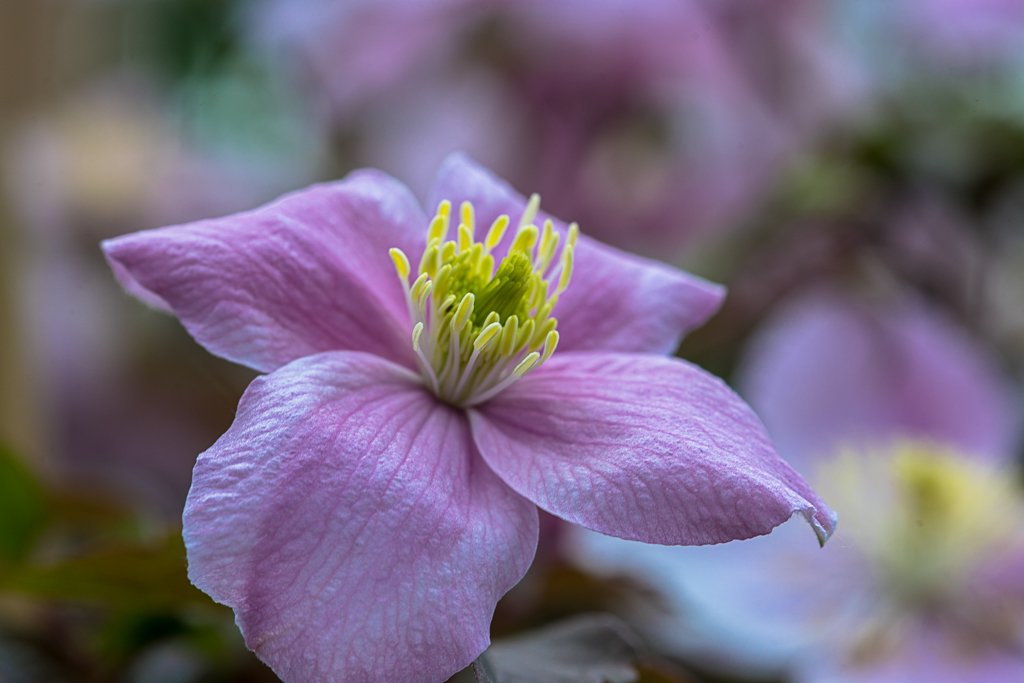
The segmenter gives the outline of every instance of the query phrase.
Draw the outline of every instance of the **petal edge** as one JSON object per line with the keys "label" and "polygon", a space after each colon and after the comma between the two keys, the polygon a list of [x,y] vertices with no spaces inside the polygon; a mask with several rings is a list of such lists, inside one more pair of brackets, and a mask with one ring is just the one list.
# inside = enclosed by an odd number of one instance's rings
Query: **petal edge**
{"label": "petal edge", "polygon": [[470,411],[470,422],[478,448],[492,469],[512,488],[552,514],[591,529],[622,538],[669,545],[703,545],[766,534],[798,512],[810,522],[820,542],[824,542],[835,528],[835,516],[799,475],[776,454],[761,423],[747,405],[720,380],[683,361],[639,354],[562,353],[478,410]]}

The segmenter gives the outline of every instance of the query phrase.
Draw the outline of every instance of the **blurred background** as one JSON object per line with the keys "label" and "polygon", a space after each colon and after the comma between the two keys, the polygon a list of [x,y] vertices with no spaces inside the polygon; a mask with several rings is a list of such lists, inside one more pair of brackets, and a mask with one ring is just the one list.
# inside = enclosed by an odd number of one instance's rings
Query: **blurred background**
{"label": "blurred background", "polygon": [[[760,412],[782,451],[825,495],[843,519],[832,546],[820,552],[805,529],[792,554],[786,528],[762,541],[652,555],[568,531],[550,519],[535,567],[498,608],[493,635],[512,636],[586,612],[616,614],[627,624],[640,681],[946,680],[913,674],[938,651],[955,653],[956,680],[1024,681],[1024,542],[1007,520],[1020,519],[1019,379],[1024,368],[1024,2],[1011,0],[0,0],[0,681],[276,681],[242,645],[230,613],[187,584],[179,518],[195,457],[226,429],[251,372],[206,354],[171,317],[147,310],[119,291],[97,244],[118,234],[251,208],[290,190],[365,166],[383,168],[424,196],[444,155],[462,149],[525,193],[540,192],[549,211],[620,248],[659,258],[730,287],[721,313],[686,340],[679,354],[732,382]],[[745,578],[722,569],[740,567],[799,586],[802,601],[768,601],[765,632],[751,636]],[[515,679],[496,650],[492,673],[499,683]],[[838,569],[799,553],[850,558]],[[783,620],[800,633],[782,644]],[[778,570],[778,557],[810,572]],[[998,607],[977,598],[998,590]]]}

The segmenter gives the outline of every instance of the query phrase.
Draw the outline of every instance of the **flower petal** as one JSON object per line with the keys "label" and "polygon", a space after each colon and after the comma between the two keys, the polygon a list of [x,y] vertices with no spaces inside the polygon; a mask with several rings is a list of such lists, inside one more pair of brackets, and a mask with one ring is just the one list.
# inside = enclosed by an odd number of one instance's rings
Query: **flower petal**
{"label": "flower petal", "polygon": [[405,297],[387,252],[396,246],[418,255],[427,221],[411,194],[397,181],[378,171],[358,171],[339,182],[315,186],[284,197],[259,209],[216,219],[127,235],[104,242],[102,247],[116,275],[127,290],[149,304],[175,313],[195,339],[215,354],[262,371],[271,371],[296,358],[328,350],[370,351],[400,363],[412,365]]}
{"label": "flower petal", "polygon": [[[666,353],[674,352],[686,332],[702,324],[717,310],[725,294],[722,287],[654,261],[631,255],[581,235],[577,244],[572,281],[555,309],[560,337],[559,348],[566,350],[591,350]],[[467,199],[473,203],[479,225],[489,225],[498,215],[507,214],[516,222],[526,206],[526,200],[507,184],[462,154],[448,156],[441,168],[431,196],[434,203],[447,198],[455,204]],[[564,233],[565,223],[554,219],[556,229]],[[513,239],[509,230],[506,241]]]}
{"label": "flower petal", "polygon": [[489,623],[497,600],[523,576],[532,559],[538,536],[536,508],[505,486],[477,456],[463,414],[435,401],[412,372],[366,353],[336,352],[303,358],[253,382],[242,398],[234,425],[198,460],[183,519],[191,580],[215,599],[232,607],[247,644],[286,681],[443,680],[468,664],[488,646]]}
{"label": "flower petal", "polygon": [[561,353],[469,416],[474,436],[484,460],[514,489],[554,515],[597,531],[628,539],[665,544],[696,545],[764,535],[796,513],[802,513],[824,543],[835,527],[832,513],[801,478],[776,454],[756,416],[722,381],[683,361],[637,354]]}
{"label": "flower petal", "polygon": [[1017,430],[1008,393],[992,363],[964,332],[934,311],[913,302],[890,308],[870,308],[834,292],[815,292],[785,307],[754,340],[741,372],[741,386],[783,452],[797,461],[831,456],[839,445],[885,442],[901,438],[924,439],[962,448],[971,453],[1006,457],[1011,453]]}

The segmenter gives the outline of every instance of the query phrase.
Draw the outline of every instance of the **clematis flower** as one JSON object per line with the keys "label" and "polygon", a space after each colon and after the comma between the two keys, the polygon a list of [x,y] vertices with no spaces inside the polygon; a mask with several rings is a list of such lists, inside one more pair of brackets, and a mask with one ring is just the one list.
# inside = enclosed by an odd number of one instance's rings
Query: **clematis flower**
{"label": "clematis flower", "polygon": [[442,167],[434,191],[435,216],[428,218],[402,184],[376,170],[357,171],[339,182],[311,187],[249,213],[124,236],[102,245],[113,270],[130,293],[176,316],[207,350],[265,373],[245,391],[232,427],[198,459],[183,518],[190,578],[217,601],[230,605],[248,645],[286,681],[441,681],[468,664],[488,646],[489,622],[496,603],[528,570],[538,539],[538,506],[566,520],[621,537],[663,544],[706,544],[763,534],[799,512],[824,542],[835,526],[831,512],[774,450],[753,412],[720,381],[684,361],[663,356],[720,304],[721,289],[684,273],[602,246],[540,211],[536,195],[527,200],[463,156],[450,157]]}
{"label": "clematis flower", "polygon": [[[786,453],[810,467],[819,490],[827,493],[844,521],[843,541],[813,556],[803,551],[789,528],[750,543],[731,544],[696,555],[683,549],[648,548],[591,535],[576,537],[575,553],[597,569],[623,571],[655,581],[676,603],[698,617],[657,624],[669,637],[667,645],[725,664],[740,662],[740,668],[788,669],[787,678],[814,683],[921,680],[1001,682],[1024,678],[1020,649],[1024,641],[1024,535],[1016,521],[1024,511],[1024,499],[1011,474],[1016,428],[1010,396],[989,359],[962,331],[931,309],[912,301],[888,307],[869,307],[832,292],[819,292],[789,306],[755,340],[744,371],[747,394]],[[828,576],[827,586],[808,595],[808,583]]]}

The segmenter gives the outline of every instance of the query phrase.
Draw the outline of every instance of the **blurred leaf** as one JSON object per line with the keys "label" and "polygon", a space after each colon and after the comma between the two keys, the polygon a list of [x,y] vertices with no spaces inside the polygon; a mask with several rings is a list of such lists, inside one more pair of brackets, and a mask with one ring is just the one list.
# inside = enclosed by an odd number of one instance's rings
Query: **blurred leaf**
{"label": "blurred leaf", "polygon": [[98,650],[103,653],[105,661],[124,661],[153,644],[168,639],[179,637],[188,632],[189,626],[181,617],[170,613],[152,612],[141,613],[132,611],[113,615],[98,632]]}
{"label": "blurred leaf", "polygon": [[45,495],[42,485],[30,470],[7,448],[0,446],[0,560],[9,563],[17,563],[25,558],[45,525],[47,516]]}
{"label": "blurred leaf", "polygon": [[192,74],[217,70],[237,49],[237,19],[239,0],[155,0],[144,4],[130,0],[122,0],[124,8],[137,12],[138,23],[131,27],[129,39],[140,36],[134,47],[137,53],[133,58],[138,61],[151,64],[158,72],[172,80]]}
{"label": "blurred leaf", "polygon": [[209,604],[209,600],[188,582],[183,544],[178,533],[173,533],[154,543],[114,543],[50,564],[20,567],[0,579],[0,590],[40,599],[139,609],[180,607],[189,603]]}
{"label": "blurred leaf", "polygon": [[97,538],[133,538],[139,535],[141,521],[137,514],[118,502],[104,498],[94,492],[84,492],[69,488],[57,488],[49,490],[48,501],[50,516],[50,522],[55,531],[74,536],[84,542]]}
{"label": "blurred leaf", "polygon": [[[649,666],[641,666],[638,671],[639,675],[637,683],[693,683],[698,680],[691,676],[678,671],[669,672],[660,668],[656,668]],[[704,681],[707,679],[699,679]]]}
{"label": "blurred leaf", "polygon": [[[247,683],[279,681],[245,645],[228,608],[214,605],[208,601],[211,608],[209,613],[197,609],[112,611],[108,619],[92,623],[92,653],[103,666],[99,681],[146,683],[159,680],[166,683],[243,681]],[[199,667],[206,673],[201,677],[194,675]]]}
{"label": "blurred leaf", "polygon": [[474,667],[478,683],[633,683],[639,676],[634,666],[637,656],[626,626],[613,617],[593,615],[580,617],[520,636],[498,641],[480,657]]}
{"label": "blurred leaf", "polygon": [[0,680],[4,683],[32,683],[43,681],[50,683],[60,683],[73,680],[66,669],[47,652],[45,647],[4,633],[0,633]]}

